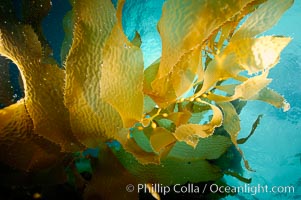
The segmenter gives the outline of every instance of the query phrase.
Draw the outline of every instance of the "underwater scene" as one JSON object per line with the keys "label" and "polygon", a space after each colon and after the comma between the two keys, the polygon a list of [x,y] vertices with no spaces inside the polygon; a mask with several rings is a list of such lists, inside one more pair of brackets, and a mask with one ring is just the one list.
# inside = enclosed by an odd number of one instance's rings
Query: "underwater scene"
{"label": "underwater scene", "polygon": [[143,200],[196,199],[218,200],[301,199],[301,56],[301,0],[292,0],[0,0],[0,200],[90,200],[139,199]]}

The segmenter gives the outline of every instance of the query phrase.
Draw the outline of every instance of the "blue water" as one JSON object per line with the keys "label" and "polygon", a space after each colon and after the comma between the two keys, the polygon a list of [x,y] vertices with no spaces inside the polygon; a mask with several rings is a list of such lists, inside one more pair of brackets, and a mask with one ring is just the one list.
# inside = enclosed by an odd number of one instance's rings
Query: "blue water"
{"label": "blue water", "polygon": [[164,0],[139,0],[141,1],[133,0],[127,0],[124,6],[123,13],[124,13],[123,18],[123,26],[125,34],[131,39],[135,36],[135,31],[138,31],[141,37],[142,43],[141,48],[143,52],[144,60],[145,67],[150,66],[149,65],[161,56],[161,39],[156,27],[157,27],[157,23],[160,18],[162,13],[161,11]]}

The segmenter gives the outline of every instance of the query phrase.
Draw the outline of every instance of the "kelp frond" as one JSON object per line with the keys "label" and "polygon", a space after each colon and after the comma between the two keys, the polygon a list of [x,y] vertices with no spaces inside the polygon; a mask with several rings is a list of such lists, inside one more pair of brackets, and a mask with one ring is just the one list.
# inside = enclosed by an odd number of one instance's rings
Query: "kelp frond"
{"label": "kelp frond", "polygon": [[[24,86],[25,97],[22,101],[0,110],[0,152],[10,151],[14,156],[10,157],[2,155],[0,159],[10,165],[23,169],[35,169],[59,159],[63,152],[73,152],[81,150],[85,147],[98,147],[107,142],[118,141],[122,148],[112,148],[115,155],[127,170],[138,177],[141,182],[159,182],[166,185],[215,180],[223,176],[222,170],[211,162],[217,159],[234,144],[241,153],[237,140],[240,129],[239,111],[243,106],[235,107],[234,103],[252,100],[260,100],[285,110],[289,109],[289,105],[281,95],[267,87],[272,80],[268,78],[269,72],[279,61],[280,53],[292,39],[280,36],[261,36],[261,34],[276,23],[284,12],[292,5],[293,0],[274,1],[270,0],[225,0],[221,1],[203,0],[169,0],[165,2],[158,28],[162,42],[162,56],[145,70],[139,33],[132,42],[125,36],[122,25],[122,10],[124,1],[119,1],[116,10],[110,0],[79,0],[71,2],[73,7],[64,20],[66,36],[61,53],[64,60],[64,68],[59,67],[49,53],[49,46],[41,39],[40,24],[21,23],[13,17],[2,10],[1,14],[9,24],[0,23],[0,54],[14,62],[20,70]],[[15,156],[23,149],[29,149],[22,154],[24,159]],[[216,134],[217,127],[228,134]],[[247,20],[240,26],[241,20],[247,16]],[[13,151],[13,146],[18,146],[17,150]],[[250,169],[246,160],[245,166]]]}

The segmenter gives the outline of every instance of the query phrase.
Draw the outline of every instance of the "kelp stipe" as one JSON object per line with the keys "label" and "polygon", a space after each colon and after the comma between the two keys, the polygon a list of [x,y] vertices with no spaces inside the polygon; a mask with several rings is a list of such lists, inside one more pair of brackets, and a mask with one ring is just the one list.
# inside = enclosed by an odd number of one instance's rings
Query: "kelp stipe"
{"label": "kelp stipe", "polygon": [[[245,161],[245,168],[251,169],[238,145],[246,140],[238,139],[240,128],[239,112],[248,100],[259,100],[269,103],[278,108],[289,109],[289,105],[282,96],[267,87],[271,80],[268,76],[269,72],[278,62],[281,51],[289,43],[290,38],[279,36],[258,36],[276,23],[281,16],[292,4],[292,0],[277,1],[267,0],[184,1],[178,0],[169,0],[165,2],[158,28],[162,42],[162,56],[155,62],[144,70],[141,42],[139,34],[131,41],[124,35],[122,24],[122,9],[124,1],[119,1],[116,10],[110,0],[71,0],[72,10],[66,16],[64,22],[66,34],[61,53],[65,66],[59,66],[51,56],[51,50],[41,32],[40,22],[51,2],[43,0],[38,20],[28,7],[23,22],[12,12],[8,14],[7,9],[14,10],[13,5],[7,2],[1,2],[1,16],[4,20],[0,25],[0,54],[13,61],[19,68],[23,81],[25,97],[17,103],[0,110],[0,143],[1,152],[10,152],[0,156],[1,161],[20,170],[35,171],[59,169],[68,166],[77,181],[88,185],[84,194],[86,198],[96,193],[103,198],[122,197],[125,186],[130,183],[159,183],[165,185],[218,181],[227,173],[248,182],[233,171],[234,167],[223,163],[232,162],[230,153],[235,152],[234,145]],[[70,167],[74,161],[74,152],[80,152],[88,148],[100,148],[99,158],[82,156],[90,161],[94,170],[91,180],[82,180],[76,173],[76,167]],[[111,194],[103,180],[112,180],[114,188],[118,188],[121,193]],[[250,136],[254,132],[259,121],[256,121]],[[239,27],[241,20],[247,16],[247,20]],[[37,20],[28,24],[30,18]],[[111,176],[105,175],[102,171],[107,171]],[[134,193],[128,194],[133,199]]]}

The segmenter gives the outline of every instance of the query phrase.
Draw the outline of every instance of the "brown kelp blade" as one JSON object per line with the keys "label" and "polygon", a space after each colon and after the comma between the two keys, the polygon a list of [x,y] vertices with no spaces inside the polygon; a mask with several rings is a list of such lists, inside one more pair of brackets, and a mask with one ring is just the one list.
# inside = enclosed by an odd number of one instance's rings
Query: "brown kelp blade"
{"label": "brown kelp blade", "polygon": [[[110,0],[105,0],[101,1],[77,1],[73,6],[74,28],[73,42],[66,63],[66,68],[67,78],[65,94],[65,102],[71,114],[70,116],[72,129],[77,138],[83,143],[88,146],[97,146],[99,142],[115,138],[125,145],[124,140],[127,136],[127,131],[123,131],[123,128],[128,128],[132,126],[142,118],[143,110],[143,101],[144,97],[142,92],[143,86],[143,66],[142,53],[139,47],[132,44],[123,33],[121,22],[122,2],[119,2],[117,13]],[[87,49],[92,49],[87,55]]]}
{"label": "brown kelp blade", "polygon": [[65,74],[63,70],[59,69],[57,65],[51,61],[48,57],[44,59],[42,48],[37,36],[31,27],[27,25],[17,25],[13,23],[9,25],[0,26],[0,54],[12,60],[17,66],[20,72],[23,81],[25,97],[24,97],[26,108],[34,126],[35,133],[61,146],[64,151],[72,151],[79,150],[79,144],[72,134],[69,119],[69,113],[64,104],[63,99],[63,94],[64,78]]}
{"label": "brown kelp blade", "polygon": [[9,165],[18,169],[29,171],[34,170],[39,170],[49,168],[62,159],[64,155],[60,151],[60,146],[54,144],[50,142],[44,138],[34,133],[34,128],[33,123],[27,112],[24,99],[23,99],[18,102],[5,108],[0,110],[0,160],[5,163]]}

